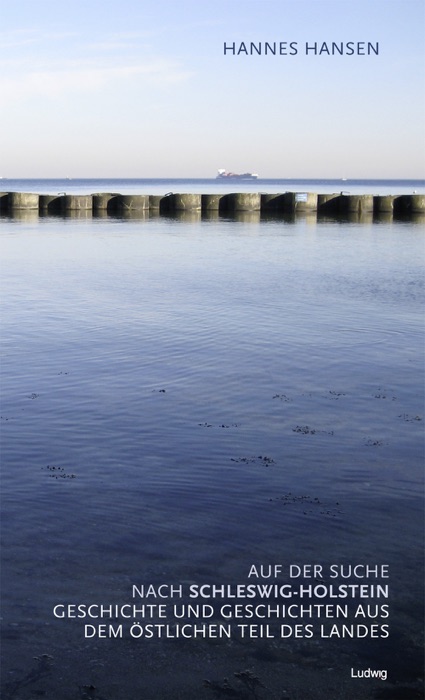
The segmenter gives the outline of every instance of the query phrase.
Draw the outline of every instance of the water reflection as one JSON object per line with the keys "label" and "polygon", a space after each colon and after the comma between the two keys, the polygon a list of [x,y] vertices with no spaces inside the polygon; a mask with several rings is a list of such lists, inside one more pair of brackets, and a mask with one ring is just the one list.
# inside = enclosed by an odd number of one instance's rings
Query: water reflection
{"label": "water reflection", "polygon": [[33,221],[40,217],[45,219],[50,217],[54,218],[87,220],[94,219],[112,219],[142,221],[158,218],[186,223],[196,223],[202,221],[232,221],[249,224],[257,224],[261,222],[273,222],[294,223],[300,221],[313,225],[317,223],[329,222],[369,224],[374,223],[388,223],[396,221],[418,224],[425,224],[425,214],[420,213],[360,212],[353,212],[341,213],[337,212],[295,211],[291,212],[261,211],[239,211],[223,214],[216,210],[200,211],[177,211],[170,213],[160,213],[159,209],[123,209],[113,212],[106,209],[73,209],[65,211],[54,200],[51,205],[43,206],[40,210],[26,209],[13,209],[0,213],[0,220]]}

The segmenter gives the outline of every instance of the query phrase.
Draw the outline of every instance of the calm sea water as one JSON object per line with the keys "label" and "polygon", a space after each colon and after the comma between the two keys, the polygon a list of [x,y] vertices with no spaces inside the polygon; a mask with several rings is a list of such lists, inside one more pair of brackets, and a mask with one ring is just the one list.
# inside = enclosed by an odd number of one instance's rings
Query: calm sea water
{"label": "calm sea water", "polygon": [[[355,682],[349,679],[350,666],[392,669],[389,684],[417,689],[420,672],[423,488],[423,225],[419,222],[352,223],[298,218],[293,222],[154,218],[145,220],[25,218],[0,221],[2,305],[2,372],[3,694],[5,699],[36,697],[163,700],[215,697],[202,680],[214,681],[216,696],[223,695],[225,676],[244,694],[233,673],[249,668],[269,688],[257,697],[311,699],[376,697],[377,681]],[[252,563],[388,564],[390,568],[391,635],[389,639],[185,640],[85,639],[82,620],[55,620],[51,610],[56,603],[131,603],[131,584],[245,583]],[[97,180],[88,191],[110,190]],[[61,191],[58,181],[44,191]],[[43,191],[36,182],[24,190]],[[116,181],[112,189],[127,191]]]}

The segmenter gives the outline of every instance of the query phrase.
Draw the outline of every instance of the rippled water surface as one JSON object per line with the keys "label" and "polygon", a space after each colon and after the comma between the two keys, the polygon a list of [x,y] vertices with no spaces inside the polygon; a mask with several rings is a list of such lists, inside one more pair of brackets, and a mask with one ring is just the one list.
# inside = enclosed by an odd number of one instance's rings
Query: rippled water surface
{"label": "rippled water surface", "polygon": [[[299,673],[304,672],[307,686],[324,683],[323,697],[377,697],[371,684],[337,696],[338,681],[323,682],[323,668],[331,666],[344,678],[352,662],[395,664],[397,644],[418,649],[420,628],[423,497],[423,228],[420,223],[347,223],[297,219],[293,222],[153,218],[147,220],[3,219],[0,225],[2,257],[2,403],[1,407],[4,636],[4,698],[13,699],[45,694],[53,698],[213,698],[203,678],[221,679],[248,666],[268,681],[274,699],[287,682],[295,699],[322,697],[297,687]],[[203,642],[151,643],[148,660],[141,641],[83,639],[75,620],[54,621],[51,608],[58,602],[128,602],[132,583],[181,581],[246,583],[249,566],[255,562],[365,562],[390,564],[394,634],[383,660],[370,642],[352,647],[297,642],[304,651],[288,661],[289,645],[266,652],[262,646]],[[413,651],[393,682],[414,685],[420,663]]]}

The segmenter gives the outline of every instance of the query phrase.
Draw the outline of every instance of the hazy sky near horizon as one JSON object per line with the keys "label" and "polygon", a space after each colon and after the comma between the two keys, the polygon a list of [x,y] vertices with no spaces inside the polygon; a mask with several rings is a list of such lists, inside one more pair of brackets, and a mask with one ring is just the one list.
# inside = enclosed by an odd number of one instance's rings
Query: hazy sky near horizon
{"label": "hazy sky near horizon", "polygon": [[[188,0],[119,0],[73,0],[71,4],[50,0],[3,2],[0,11],[0,88],[1,102],[0,177],[214,177],[218,168],[258,172],[261,177],[422,178],[425,173],[425,0],[215,0],[211,2]],[[324,41],[327,46],[349,42],[379,43],[379,55],[332,55],[305,50],[316,43],[318,52]],[[224,44],[238,48],[244,45],[287,42],[287,55],[224,52]]]}

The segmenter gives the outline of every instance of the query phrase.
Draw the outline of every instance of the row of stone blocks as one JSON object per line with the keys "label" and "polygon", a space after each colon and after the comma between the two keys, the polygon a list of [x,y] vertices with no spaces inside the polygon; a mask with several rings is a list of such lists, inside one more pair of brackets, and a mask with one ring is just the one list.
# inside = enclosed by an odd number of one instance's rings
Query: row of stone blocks
{"label": "row of stone blocks", "polygon": [[218,212],[224,214],[246,211],[255,211],[279,213],[312,212],[335,214],[367,213],[372,212],[376,214],[385,213],[412,214],[425,212],[425,195],[420,194],[404,195],[353,195],[341,193],[325,194],[288,192],[280,194],[246,193],[212,194],[181,194],[169,193],[165,195],[125,195],[114,193],[101,193],[86,195],[51,195],[15,192],[0,193],[0,210],[6,213],[18,210],[37,210],[43,214],[65,214],[69,212],[79,211],[105,212],[115,214],[140,211],[154,211],[165,214],[184,211]]}

